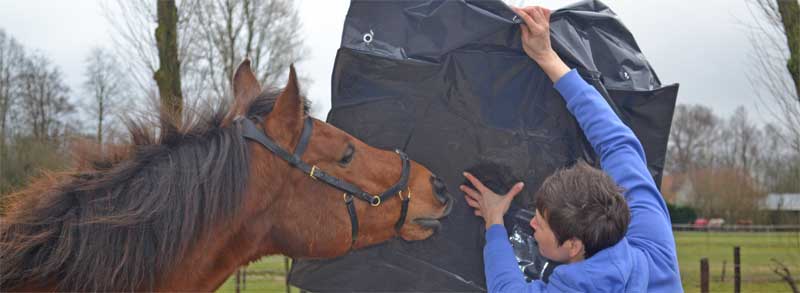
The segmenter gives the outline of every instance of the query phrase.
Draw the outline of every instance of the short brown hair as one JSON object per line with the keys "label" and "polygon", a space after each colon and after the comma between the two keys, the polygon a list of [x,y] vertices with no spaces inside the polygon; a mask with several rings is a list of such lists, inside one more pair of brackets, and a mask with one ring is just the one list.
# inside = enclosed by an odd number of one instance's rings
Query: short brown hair
{"label": "short brown hair", "polygon": [[622,194],[622,190],[606,173],[593,167],[581,160],[572,167],[559,170],[546,179],[536,194],[535,201],[535,207],[549,225],[561,246],[567,240],[574,238],[582,240],[585,250],[584,258],[589,258],[601,250],[614,245],[624,237],[630,220],[630,211]]}

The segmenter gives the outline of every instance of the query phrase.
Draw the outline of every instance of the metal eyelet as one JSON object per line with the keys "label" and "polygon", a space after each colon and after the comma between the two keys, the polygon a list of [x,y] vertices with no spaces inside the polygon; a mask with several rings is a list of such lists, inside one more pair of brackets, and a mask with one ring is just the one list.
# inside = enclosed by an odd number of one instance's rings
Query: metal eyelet
{"label": "metal eyelet", "polygon": [[362,39],[366,44],[370,44],[374,39],[374,33],[371,29],[370,32],[363,35]]}
{"label": "metal eyelet", "polygon": [[373,196],[373,199],[370,204],[373,206],[377,207],[378,206],[381,204],[381,198],[378,196]]}

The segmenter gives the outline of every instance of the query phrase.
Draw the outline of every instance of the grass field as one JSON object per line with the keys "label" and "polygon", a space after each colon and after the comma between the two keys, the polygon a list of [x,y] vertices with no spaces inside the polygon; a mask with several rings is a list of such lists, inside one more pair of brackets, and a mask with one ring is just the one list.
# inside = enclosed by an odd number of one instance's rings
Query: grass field
{"label": "grass field", "polygon": [[[740,250],[742,281],[742,292],[791,292],[788,284],[783,281],[772,271],[773,263],[770,258],[775,258],[787,266],[796,280],[800,282],[800,233],[796,232],[772,233],[753,233],[741,232],[733,233],[711,232],[675,232],[682,281],[684,289],[688,292],[699,292],[700,287],[700,259],[708,256],[711,282],[710,287],[711,292],[733,292],[733,246],[740,246]],[[722,281],[723,262],[726,262],[725,282]]]}
{"label": "grass field", "polygon": [[[733,292],[733,246],[740,246],[742,281],[742,292],[791,292],[789,286],[772,271],[773,264],[771,258],[777,259],[789,267],[795,279],[800,281],[800,232],[766,233],[754,233],[740,232],[732,233],[710,232],[675,232],[678,256],[684,289],[688,292],[699,292],[700,280],[700,259],[708,256],[711,280],[710,288],[711,292]],[[284,266],[282,255],[265,258],[249,266],[246,287],[242,292],[285,292],[284,277],[280,275],[268,276],[256,273],[266,271],[283,272]],[[231,277],[217,292],[235,292],[235,277]],[[722,279],[723,261],[727,263],[724,283]],[[292,292],[300,292],[296,288],[292,288]]]}

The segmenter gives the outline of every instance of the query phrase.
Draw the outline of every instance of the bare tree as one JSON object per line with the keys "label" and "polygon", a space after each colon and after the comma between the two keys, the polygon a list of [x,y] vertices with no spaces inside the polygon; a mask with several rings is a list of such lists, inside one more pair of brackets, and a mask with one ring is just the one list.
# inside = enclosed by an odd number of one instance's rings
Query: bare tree
{"label": "bare tree", "polygon": [[35,54],[25,59],[19,77],[20,93],[19,91],[20,105],[28,126],[33,137],[40,140],[48,140],[62,135],[66,128],[66,115],[75,109],[68,99],[69,88],[64,83],[60,70],[51,64],[50,60],[39,54]]}
{"label": "bare tree", "polygon": [[9,121],[16,94],[16,80],[24,54],[23,49],[12,36],[6,34],[4,30],[0,29],[0,163],[4,161],[6,143],[6,139],[9,135]]}
{"label": "bare tree", "polygon": [[181,114],[183,106],[183,96],[181,86],[180,62],[178,58],[177,31],[177,25],[178,17],[177,8],[174,0],[157,0],[157,12],[158,26],[155,31],[156,41],[159,54],[159,68],[153,75],[159,89],[162,113],[171,116],[167,119],[180,121]]}
{"label": "bare tree", "polygon": [[[755,69],[749,77],[753,85],[764,92],[759,92],[763,101],[767,104],[766,109],[770,114],[778,119],[779,124],[783,129],[782,134],[784,139],[796,153],[800,155],[800,8],[797,0],[749,0],[749,6],[752,15],[756,21],[749,36],[754,47],[752,59]],[[771,101],[773,106],[765,102]]]}
{"label": "bare tree", "polygon": [[771,261],[775,264],[771,268],[775,274],[776,274],[789,285],[790,289],[795,293],[800,293],[800,288],[798,288],[796,282],[791,274],[791,272],[787,266],[781,262],[774,258],[771,258]]}
{"label": "bare tree", "polygon": [[781,17],[781,21],[786,38],[787,44],[789,48],[789,57],[786,63],[786,67],[791,76],[795,86],[795,91],[799,103],[800,101],[800,2],[793,0],[777,0],[777,10]]}
{"label": "bare tree", "polygon": [[[9,135],[9,120],[11,119],[12,109],[14,105],[16,93],[16,80],[20,67],[20,63],[23,57],[23,49],[12,36],[6,34],[4,30],[0,29],[0,165],[6,166],[8,153],[7,148],[7,138]],[[5,178],[5,168],[0,167],[0,178]]]}
{"label": "bare tree", "polygon": [[777,192],[785,177],[790,174],[787,169],[791,166],[787,162],[793,162],[792,153],[784,142],[782,138],[781,128],[771,123],[767,123],[762,128],[762,138],[760,142],[760,149],[758,163],[756,169],[757,178],[764,190],[771,192]]}
{"label": "bare tree", "polygon": [[91,103],[89,103],[88,111],[91,116],[96,118],[97,125],[96,134],[97,143],[102,147],[104,134],[104,130],[110,128],[107,121],[110,113],[114,113],[120,102],[120,98],[124,91],[125,85],[122,75],[113,56],[107,50],[100,48],[94,48],[85,61],[87,66],[85,74],[84,90],[91,98]]}
{"label": "bare tree", "polygon": [[700,105],[678,105],[675,110],[669,139],[668,150],[668,168],[670,172],[685,173],[695,168],[710,166],[714,160],[712,149],[718,138],[719,126],[720,122],[718,117],[707,107]]}
{"label": "bare tree", "polygon": [[725,124],[720,133],[720,140],[715,151],[718,152],[719,160],[719,164],[726,167],[738,168],[749,171],[755,171],[755,167],[758,163],[762,142],[762,134],[759,128],[748,118],[748,114],[744,107],[739,106]]}
{"label": "bare tree", "polygon": [[[157,85],[153,77],[158,68],[159,62],[158,51],[154,31],[157,25],[157,7],[153,1],[138,0],[134,1],[119,0],[114,2],[108,1],[101,2],[106,18],[112,29],[113,54],[121,61],[119,66],[125,69],[128,77],[127,83],[138,89],[141,96],[149,101],[156,110],[159,106]],[[193,55],[190,50],[196,43],[190,30],[191,15],[197,0],[187,0],[177,3],[177,35],[178,55],[182,76],[186,75],[187,68],[193,68],[188,63]],[[183,88],[188,95],[197,92],[186,88],[186,83],[182,83]]]}
{"label": "bare tree", "polygon": [[0,181],[0,202],[4,195],[29,181],[30,177],[39,174],[42,169],[61,169],[68,163],[69,157],[64,151],[67,140],[62,138],[76,130],[77,122],[68,114],[74,110],[68,98],[69,90],[64,83],[60,70],[41,54],[30,54],[10,35],[0,29],[0,117]]}
{"label": "bare tree", "polygon": [[731,221],[742,219],[752,219],[758,215],[758,203],[766,195],[760,189],[747,170],[739,168],[719,166],[721,167],[705,168],[693,170],[689,175],[693,188],[690,203],[705,217],[723,217]]}
{"label": "bare tree", "polygon": [[[207,99],[217,99],[228,96],[230,92],[230,79],[234,69],[245,57],[249,57],[262,84],[274,85],[287,70],[289,64],[299,62],[306,51],[302,44],[302,38],[297,37],[300,23],[293,0],[184,0],[177,2],[177,32],[178,58],[180,63],[181,81],[185,103],[197,103]],[[157,68],[158,56],[155,39],[152,33],[157,18],[155,5],[149,1],[131,1],[119,0],[106,5],[104,9],[113,29],[116,52],[120,59],[131,63],[135,83],[144,94],[152,99],[156,92],[152,77]]]}
{"label": "bare tree", "polygon": [[[202,78],[211,82],[210,89],[215,97],[224,97],[231,91],[230,80],[236,65],[246,57],[251,59],[251,64],[257,73],[259,81],[266,85],[276,85],[280,77],[286,72],[289,65],[300,60],[305,53],[299,33],[300,21],[292,1],[284,0],[225,0],[223,1],[204,1],[194,10],[199,38],[199,52],[204,52],[195,72]],[[216,68],[222,64],[222,69]]]}

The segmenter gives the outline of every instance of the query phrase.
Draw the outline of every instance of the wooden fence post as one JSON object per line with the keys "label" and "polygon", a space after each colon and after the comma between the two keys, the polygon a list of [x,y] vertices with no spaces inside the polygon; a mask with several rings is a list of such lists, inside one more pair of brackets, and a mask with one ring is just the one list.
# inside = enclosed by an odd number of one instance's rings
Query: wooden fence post
{"label": "wooden fence post", "polygon": [[240,276],[241,272],[238,268],[236,272],[235,285],[235,291],[236,293],[240,293]]}
{"label": "wooden fence post", "polygon": [[740,293],[741,291],[741,275],[740,252],[740,247],[735,245],[734,250],[734,292],[736,293]]}
{"label": "wooden fence post", "polygon": [[286,293],[291,293],[291,289],[288,281],[289,267],[289,258],[284,256],[284,266],[285,272],[284,277],[285,275],[285,281]]}
{"label": "wooden fence post", "polygon": [[725,282],[726,271],[727,261],[728,260],[723,260],[723,264],[721,276],[721,282]]}
{"label": "wooden fence post", "polygon": [[700,291],[703,293],[708,293],[709,291],[709,269],[708,258],[701,258],[700,263],[700,269],[701,273],[700,280],[701,284],[700,285]]}

